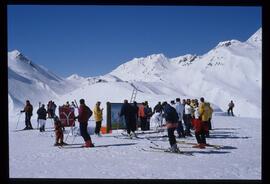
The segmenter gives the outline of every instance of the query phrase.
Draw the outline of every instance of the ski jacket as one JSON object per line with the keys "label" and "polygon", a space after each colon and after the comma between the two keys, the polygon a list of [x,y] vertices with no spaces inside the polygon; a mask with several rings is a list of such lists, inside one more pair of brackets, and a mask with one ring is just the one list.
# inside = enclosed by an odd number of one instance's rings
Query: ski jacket
{"label": "ski jacket", "polygon": [[47,112],[45,108],[41,107],[37,110],[38,118],[39,119],[47,120],[46,119]]}
{"label": "ski jacket", "polygon": [[192,107],[190,105],[186,104],[185,105],[185,114],[192,114]]}
{"label": "ski jacket", "polygon": [[231,102],[228,104],[229,108],[233,108],[234,107],[234,103]]}
{"label": "ski jacket", "polygon": [[78,122],[79,121],[81,123],[88,123],[88,121],[92,114],[92,112],[90,108],[84,104],[81,104],[79,108]]}
{"label": "ski jacket", "polygon": [[144,105],[140,105],[139,107],[138,114],[139,117],[145,117],[146,116],[145,113],[145,109]]}
{"label": "ski jacket", "polygon": [[95,105],[93,112],[94,112],[94,117],[96,122],[102,121],[103,120],[102,115],[103,115],[102,111],[99,106]]}
{"label": "ski jacket", "polygon": [[127,124],[130,123],[135,123],[136,121],[136,109],[133,107],[135,106],[133,106],[128,103],[124,103],[121,108],[120,115],[121,116],[125,116],[125,121]]}
{"label": "ski jacket", "polygon": [[177,123],[179,118],[175,108],[174,108],[168,104],[166,104],[164,108],[164,117],[167,122],[172,123]]}
{"label": "ski jacket", "polygon": [[29,103],[30,104],[26,104],[26,106],[25,106],[23,111],[21,112],[24,112],[29,115],[32,116],[33,110],[33,106]]}
{"label": "ski jacket", "polygon": [[194,114],[194,118],[196,119],[200,119],[199,107],[195,107],[194,111],[195,109]]}
{"label": "ski jacket", "polygon": [[134,110],[135,108],[136,117],[138,117],[139,107],[138,108],[137,104],[133,104]]}
{"label": "ski jacket", "polygon": [[144,113],[146,117],[150,119],[152,115],[152,108],[151,108],[147,106],[147,107],[144,108]]}
{"label": "ski jacket", "polygon": [[184,107],[181,103],[177,102],[176,101],[176,105],[175,108],[179,118],[179,119],[177,120],[182,121],[184,112]]}
{"label": "ski jacket", "polygon": [[210,109],[203,101],[199,106],[199,113],[202,121],[208,121],[210,117]]}
{"label": "ski jacket", "polygon": [[162,124],[162,119],[163,121],[162,114],[160,112],[156,112],[151,116],[150,121],[150,127],[157,127],[157,126]]}

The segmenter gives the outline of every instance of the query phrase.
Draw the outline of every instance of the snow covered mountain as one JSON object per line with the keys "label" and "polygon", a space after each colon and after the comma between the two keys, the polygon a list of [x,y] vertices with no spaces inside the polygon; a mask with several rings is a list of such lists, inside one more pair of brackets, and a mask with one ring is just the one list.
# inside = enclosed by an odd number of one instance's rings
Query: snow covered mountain
{"label": "snow covered mountain", "polygon": [[34,106],[38,106],[37,105],[40,100],[43,104],[44,103],[52,99],[57,99],[61,95],[74,89],[74,87],[66,80],[54,74],[44,67],[38,65],[34,63],[29,59],[17,50],[8,53],[8,91],[9,107],[9,111],[17,110],[17,108],[23,108],[26,99],[29,99]]}
{"label": "snow covered mountain", "polygon": [[[262,58],[261,54],[262,50],[261,28],[245,42],[241,42],[237,40],[224,41],[217,44],[217,46],[202,56],[190,55],[191,54],[170,59],[161,54],[156,54],[142,58],[136,58],[121,65],[110,73],[110,74],[118,77],[125,81],[150,82],[159,82],[159,88],[162,89],[165,83],[177,91],[183,92],[178,94],[179,97],[184,96],[200,98],[202,95],[209,101],[219,106],[222,110],[226,111],[228,102],[232,100],[236,102],[236,106],[235,111],[237,115],[253,117],[261,117],[261,92]],[[175,98],[175,95],[170,98]]]}
{"label": "snow covered mountain", "polygon": [[262,28],[250,37],[247,41],[243,42],[236,40],[225,41],[218,43],[216,47],[201,56],[189,54],[173,58],[168,58],[163,54],[154,54],[146,57],[136,58],[121,65],[108,74],[103,76],[87,77],[85,78],[75,74],[65,79],[59,77],[45,69],[35,64],[17,51],[10,52],[8,65],[9,67],[9,91],[10,109],[14,106],[23,104],[26,98],[36,103],[41,100],[46,102],[49,99],[55,99],[58,105],[67,101],[80,98],[85,98],[91,108],[97,101],[101,101],[104,106],[107,101],[114,102],[122,102],[125,98],[129,100],[134,86],[139,89],[136,100],[139,102],[148,100],[151,106],[155,105],[159,101],[176,99],[176,97],[185,98],[199,98],[203,96],[208,101],[225,112],[230,99],[235,102],[235,114],[240,116],[249,117],[261,117],[261,111],[262,49]]}

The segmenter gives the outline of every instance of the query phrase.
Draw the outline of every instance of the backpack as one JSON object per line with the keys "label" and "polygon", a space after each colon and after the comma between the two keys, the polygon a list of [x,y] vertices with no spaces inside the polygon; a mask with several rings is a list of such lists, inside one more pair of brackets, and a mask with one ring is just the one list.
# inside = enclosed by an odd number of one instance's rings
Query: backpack
{"label": "backpack", "polygon": [[85,106],[87,111],[87,119],[89,120],[93,113],[89,107],[87,106]]}

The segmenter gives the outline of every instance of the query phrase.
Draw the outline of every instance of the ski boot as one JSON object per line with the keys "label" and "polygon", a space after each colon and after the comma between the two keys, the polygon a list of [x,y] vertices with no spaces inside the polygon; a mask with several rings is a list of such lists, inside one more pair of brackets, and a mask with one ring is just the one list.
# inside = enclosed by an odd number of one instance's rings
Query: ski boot
{"label": "ski boot", "polygon": [[94,145],[91,140],[87,140],[89,141],[86,141],[83,147],[87,148],[92,147],[94,147]]}
{"label": "ski boot", "polygon": [[205,148],[205,144],[201,143],[193,146],[192,147],[192,148],[196,148],[203,149]]}
{"label": "ski boot", "polygon": [[170,152],[176,153],[180,153],[180,151],[178,147],[177,148],[177,144],[173,144],[168,150]]}

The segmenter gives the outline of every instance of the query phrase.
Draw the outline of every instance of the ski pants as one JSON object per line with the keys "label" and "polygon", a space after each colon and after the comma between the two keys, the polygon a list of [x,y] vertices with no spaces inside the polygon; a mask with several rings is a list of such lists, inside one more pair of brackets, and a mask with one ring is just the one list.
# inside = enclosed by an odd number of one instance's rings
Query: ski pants
{"label": "ski pants", "polygon": [[150,130],[150,120],[151,119],[147,118],[146,123],[146,130]]}
{"label": "ski pants", "polygon": [[135,132],[136,128],[136,122],[128,121],[126,121],[126,126],[127,132],[129,135],[131,131],[134,132]]}
{"label": "ski pants", "polygon": [[60,128],[55,131],[56,137],[55,135],[56,141],[56,143],[62,143],[63,141],[64,136],[63,138],[63,132],[61,128]]}
{"label": "ski pants", "polygon": [[204,143],[202,144],[206,144],[206,141],[205,134],[204,130],[202,130],[198,132],[195,132],[195,136],[198,143],[199,144]]}
{"label": "ski pants", "polygon": [[83,138],[85,142],[89,140],[91,140],[90,135],[88,133],[87,129],[88,123],[86,122],[82,122],[84,123],[80,123],[79,127],[80,125],[80,133]]}
{"label": "ski pants", "polygon": [[183,118],[185,126],[185,133],[189,134],[190,133],[191,125],[191,114],[184,114]]}
{"label": "ski pants", "polygon": [[183,125],[181,119],[179,122],[178,120],[178,125],[177,129],[176,129],[179,136],[180,137],[185,137],[185,135]]}
{"label": "ski pants", "polygon": [[[201,144],[201,143],[206,144],[206,137],[207,131],[209,131],[208,129],[207,122],[205,121],[200,122],[202,123],[202,128],[199,129],[199,131],[195,131],[195,136],[198,143]],[[205,128],[206,126],[207,128]]]}
{"label": "ski pants", "polygon": [[45,129],[46,120],[42,119],[38,119],[38,120],[40,127],[44,128]]}
{"label": "ski pants", "polygon": [[171,146],[175,144],[176,144],[176,139],[174,133],[174,131],[177,129],[173,127],[174,128],[167,128],[169,140],[170,146]]}
{"label": "ski pants", "polygon": [[141,130],[146,130],[147,129],[146,125],[147,127],[147,118],[145,117],[140,117],[141,123]]}
{"label": "ski pants", "polygon": [[31,115],[29,113],[25,113],[25,126],[29,128],[32,128],[31,121]]}
{"label": "ski pants", "polygon": [[95,134],[99,134],[100,133],[101,125],[102,122],[101,121],[97,121],[96,124],[95,130]]}
{"label": "ski pants", "polygon": [[234,116],[233,112],[233,108],[229,107],[228,112],[228,114],[229,116],[231,111],[231,115]]}

